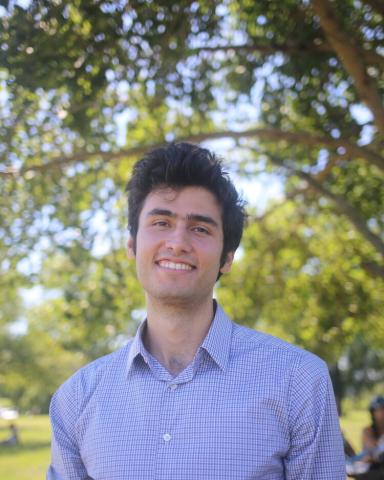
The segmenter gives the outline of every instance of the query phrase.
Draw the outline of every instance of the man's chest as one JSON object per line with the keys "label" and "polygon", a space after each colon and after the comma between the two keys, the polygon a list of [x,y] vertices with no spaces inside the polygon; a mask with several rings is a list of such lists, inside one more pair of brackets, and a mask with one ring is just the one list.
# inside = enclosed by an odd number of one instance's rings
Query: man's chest
{"label": "man's chest", "polygon": [[149,380],[154,383],[131,382],[128,388],[123,387],[90,401],[78,424],[81,454],[89,475],[95,480],[140,479],[188,480],[197,479],[250,479],[281,480],[283,476],[283,458],[287,452],[289,442],[284,409],[277,395],[270,391],[267,396],[261,389],[222,382],[214,379],[210,382],[196,381],[175,385]]}

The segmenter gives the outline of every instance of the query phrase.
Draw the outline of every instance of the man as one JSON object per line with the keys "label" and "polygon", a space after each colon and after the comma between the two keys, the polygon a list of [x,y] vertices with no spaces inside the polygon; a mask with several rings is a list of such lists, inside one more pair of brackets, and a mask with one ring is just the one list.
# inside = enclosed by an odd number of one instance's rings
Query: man
{"label": "man", "polygon": [[242,234],[245,212],[237,192],[214,155],[202,148],[184,143],[158,149],[150,153],[135,165],[128,187],[130,239],[128,245],[129,256],[136,260],[137,276],[145,292],[147,317],[126,347],[86,366],[64,383],[52,399],[50,412],[52,424],[52,462],[47,479],[141,480],[159,479],[170,480],[250,479],[271,480],[345,480],[345,465],[334,397],[326,365],[316,356],[268,335],[234,324],[212,297],[216,279],[229,271]]}

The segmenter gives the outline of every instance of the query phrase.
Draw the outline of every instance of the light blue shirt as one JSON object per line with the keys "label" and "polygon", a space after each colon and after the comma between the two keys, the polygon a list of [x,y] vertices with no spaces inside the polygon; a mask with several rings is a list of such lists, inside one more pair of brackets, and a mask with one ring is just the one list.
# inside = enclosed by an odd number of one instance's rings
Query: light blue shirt
{"label": "light blue shirt", "polygon": [[146,351],[141,338],[145,323],[141,325],[135,337],[123,349],[99,359],[82,368],[63,384],[52,398],[50,411],[52,426],[52,461],[47,474],[47,480],[128,480],[252,480],[342,480],[346,479],[344,454],[332,387],[325,363],[314,355],[271,336],[234,324],[218,305],[215,316],[208,333],[190,365],[175,378]]}

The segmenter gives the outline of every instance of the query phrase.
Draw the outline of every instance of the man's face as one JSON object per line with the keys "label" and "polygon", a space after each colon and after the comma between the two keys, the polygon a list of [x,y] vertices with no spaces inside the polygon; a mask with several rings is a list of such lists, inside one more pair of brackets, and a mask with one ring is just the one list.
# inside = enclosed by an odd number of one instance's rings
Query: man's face
{"label": "man's face", "polygon": [[166,188],[154,190],[146,198],[139,217],[139,223],[135,246],[132,238],[128,242],[130,257],[136,256],[136,266],[138,278],[146,293],[147,299],[160,300],[174,305],[197,303],[207,300],[211,300],[213,289],[219,270],[224,273],[229,271],[233,258],[233,253],[228,255],[224,264],[220,269],[220,260],[223,247],[223,231],[220,207],[214,195],[203,187],[187,187],[177,190]]}

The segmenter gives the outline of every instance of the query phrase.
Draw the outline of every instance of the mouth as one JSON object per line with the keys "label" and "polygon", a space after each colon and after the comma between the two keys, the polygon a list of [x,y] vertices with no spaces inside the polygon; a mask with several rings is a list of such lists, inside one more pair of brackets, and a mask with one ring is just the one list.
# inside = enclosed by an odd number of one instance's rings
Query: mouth
{"label": "mouth", "polygon": [[167,260],[161,260],[155,263],[162,268],[171,270],[184,271],[191,271],[196,268],[195,267],[189,264],[181,262],[175,262]]}

